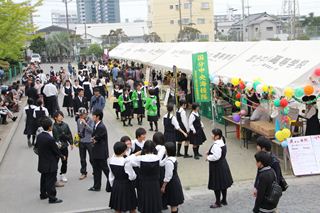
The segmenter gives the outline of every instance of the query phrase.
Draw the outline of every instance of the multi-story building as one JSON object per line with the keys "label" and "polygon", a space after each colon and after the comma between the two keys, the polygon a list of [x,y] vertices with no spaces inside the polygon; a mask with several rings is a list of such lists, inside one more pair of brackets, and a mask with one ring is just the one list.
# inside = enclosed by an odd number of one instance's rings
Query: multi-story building
{"label": "multi-story building", "polygon": [[78,17],[79,23],[89,23],[87,24],[94,23],[119,23],[120,21],[120,9],[119,0],[77,0],[77,7]]}
{"label": "multi-story building", "polygon": [[179,7],[179,1],[165,0],[148,0],[148,24],[149,32],[155,32],[161,37],[162,41],[170,42],[178,40],[178,35],[180,31],[180,11],[181,13],[181,22],[183,28],[187,26],[195,28],[200,31],[199,40],[204,40],[213,41],[214,39],[213,4],[212,0],[181,0],[181,4]]}
{"label": "multi-story building", "polygon": [[[61,26],[66,26],[67,20],[66,21],[66,16],[65,12],[59,11],[53,11],[55,12],[51,12],[51,17],[52,25]],[[69,12],[68,17],[69,24],[77,24],[78,22],[78,17],[76,13],[70,13]]]}

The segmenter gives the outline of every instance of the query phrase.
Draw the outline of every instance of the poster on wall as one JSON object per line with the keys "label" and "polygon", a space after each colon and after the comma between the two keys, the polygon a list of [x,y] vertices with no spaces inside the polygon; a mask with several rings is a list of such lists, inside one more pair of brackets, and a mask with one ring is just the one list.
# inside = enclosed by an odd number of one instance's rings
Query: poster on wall
{"label": "poster on wall", "polygon": [[320,137],[319,135],[317,136],[311,136],[299,137],[289,138],[288,141],[288,147],[290,155],[291,165],[292,163],[293,172],[295,176],[310,175],[320,174]]}

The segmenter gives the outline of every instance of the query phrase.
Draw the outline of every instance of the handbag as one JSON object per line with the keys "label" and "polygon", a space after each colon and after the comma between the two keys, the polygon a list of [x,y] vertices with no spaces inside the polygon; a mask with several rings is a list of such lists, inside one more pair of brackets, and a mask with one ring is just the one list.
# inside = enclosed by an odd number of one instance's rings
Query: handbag
{"label": "handbag", "polygon": [[282,187],[277,183],[276,179],[276,175],[274,172],[275,178],[275,179],[272,183],[271,190],[268,196],[267,194],[265,198],[270,204],[274,204],[272,205],[277,206],[282,195]]}
{"label": "handbag", "polygon": [[279,179],[279,184],[282,189],[282,191],[286,191],[289,186],[284,178],[284,177],[281,176],[280,181]]}

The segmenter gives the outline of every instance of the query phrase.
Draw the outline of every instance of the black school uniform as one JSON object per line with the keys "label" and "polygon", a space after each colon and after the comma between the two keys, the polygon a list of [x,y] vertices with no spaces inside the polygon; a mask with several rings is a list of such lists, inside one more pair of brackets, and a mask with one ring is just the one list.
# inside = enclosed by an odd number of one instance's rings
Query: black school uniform
{"label": "black school uniform", "polygon": [[123,99],[124,101],[128,101],[130,102],[124,103],[125,109],[122,113],[121,111],[121,117],[122,121],[124,121],[128,119],[132,119],[133,117],[133,105],[131,99],[130,100],[130,95],[126,96],[127,95],[123,94]]}
{"label": "black school uniform", "polygon": [[73,86],[73,89],[74,97],[77,97],[79,93],[79,86],[77,87]]}
{"label": "black school uniform", "polygon": [[37,107],[33,105],[29,105],[24,108],[24,109],[26,116],[26,123],[24,131],[25,136],[26,135],[36,135],[37,127],[36,120],[33,115],[34,113],[34,109]]}
{"label": "black school uniform", "polygon": [[[185,111],[184,109],[180,108],[176,113],[176,117],[180,127],[184,132],[188,133],[187,126],[186,128],[182,120],[183,119],[182,116],[186,116],[186,112]],[[179,142],[188,141],[188,137],[185,137],[180,131],[176,131],[176,141]],[[187,120],[187,118],[185,118],[187,117],[183,118]],[[187,123],[189,122],[187,121],[186,121]]]}
{"label": "black school uniform", "polygon": [[73,100],[72,96],[73,90],[72,92],[72,87],[64,87],[64,91],[65,95],[63,101],[63,107],[73,107]]}
{"label": "black school uniform", "polygon": [[91,85],[86,83],[87,84],[83,84],[84,92],[84,96],[85,96],[87,100],[91,100],[91,98],[93,95],[91,89]]}
{"label": "black school uniform", "polygon": [[158,86],[157,85],[154,89],[154,95],[156,96],[157,100],[157,114],[160,119],[160,106],[161,108],[160,101],[160,90]]}
{"label": "black school uniform", "polygon": [[141,93],[137,92],[138,98],[138,108],[134,109],[134,114],[141,115],[144,117],[145,115],[145,113],[144,100],[142,100],[142,92],[144,91],[139,92]]}
{"label": "black school uniform", "polygon": [[[193,112],[192,112],[189,119],[190,132],[189,135],[190,143],[194,145],[202,145],[206,140],[206,136],[203,130],[201,120],[200,115]],[[191,116],[194,116],[194,120],[191,124]],[[192,131],[192,126],[195,130],[196,132],[195,135]]]}
{"label": "black school uniform", "polygon": [[[227,148],[223,141],[219,140],[214,142],[209,151],[207,160],[209,161],[209,176],[208,189],[213,190],[224,190],[230,187],[233,183],[233,181],[229,166],[226,159]],[[219,152],[221,153],[221,157],[217,159],[216,157]],[[212,154],[215,153],[215,155]]]}
{"label": "black school uniform", "polygon": [[[119,96],[124,92],[121,90],[114,90],[114,92],[113,96],[117,99],[119,98]],[[116,112],[120,112],[120,107],[117,100],[116,100],[113,104],[113,109],[117,110],[116,111]]]}
{"label": "black school uniform", "polygon": [[320,125],[318,117],[318,109],[315,109],[315,114],[309,118],[305,119],[307,120],[306,129],[305,135],[307,136],[314,135],[319,135],[320,133]]}
{"label": "black school uniform", "polygon": [[[143,144],[142,142],[142,144],[137,141],[137,139],[133,140],[132,143],[131,154],[134,154],[140,151],[142,151],[144,142]],[[136,166],[134,167],[133,168],[137,176],[134,182],[135,189],[136,187],[138,191],[139,189],[139,182],[140,172],[140,168]]]}
{"label": "black school uniform", "polygon": [[37,129],[41,126],[40,122],[41,118],[46,117],[44,116],[49,116],[48,110],[44,107],[40,106],[42,107],[36,107],[34,110],[33,117],[35,118],[36,122],[36,129]]}
{"label": "black school uniform", "polygon": [[180,129],[178,122],[175,116],[171,115],[168,119],[168,114],[167,114],[163,117],[164,133],[165,142],[175,142],[176,140],[176,129]]}
{"label": "black school uniform", "polygon": [[109,161],[109,171],[110,169],[109,178],[109,182],[112,187],[110,199],[109,203],[109,207],[117,211],[125,212],[130,211],[136,209],[137,205],[137,199],[135,190],[134,185],[132,181],[136,178],[136,175],[132,168],[132,166],[129,161],[122,157],[112,157]]}
{"label": "black school uniform", "polygon": [[[183,204],[184,200],[184,196],[180,179],[178,175],[177,169],[178,163],[175,157],[169,157],[167,160],[165,168],[166,168],[166,175],[163,181],[168,183],[166,187],[165,192],[163,196],[166,202],[166,205],[175,206],[177,206]],[[169,169],[172,173],[172,177],[168,176]]]}

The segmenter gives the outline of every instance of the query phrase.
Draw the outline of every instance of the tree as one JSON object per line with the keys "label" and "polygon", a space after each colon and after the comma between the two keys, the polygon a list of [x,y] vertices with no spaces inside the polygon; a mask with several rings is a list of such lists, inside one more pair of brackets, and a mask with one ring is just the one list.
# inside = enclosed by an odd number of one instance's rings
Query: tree
{"label": "tree", "polygon": [[160,37],[156,32],[153,32],[147,35],[146,33],[143,37],[144,41],[147,42],[162,42],[161,38]]}
{"label": "tree", "polygon": [[306,36],[312,37],[315,36],[320,36],[320,16],[316,17],[315,15],[314,17],[314,13],[310,13],[308,17],[307,16],[303,16],[302,19],[301,24],[304,29]]}
{"label": "tree", "polygon": [[179,32],[178,36],[178,40],[181,41],[194,41],[198,39],[201,32],[197,29],[192,27],[186,26],[185,26],[181,32]]}
{"label": "tree", "polygon": [[109,45],[109,46],[113,44],[118,44],[123,42],[127,42],[129,40],[127,35],[125,33],[121,28],[119,28],[115,30],[110,30],[110,31],[108,35],[102,35],[101,37],[103,41],[102,44],[104,46]]}
{"label": "tree", "polygon": [[30,21],[30,17],[37,7],[41,5],[42,0],[37,0],[35,4],[31,7],[31,0],[26,0],[20,3],[16,3],[12,0],[0,0],[0,59],[14,61],[21,59],[23,55],[23,50],[27,42],[28,41],[32,40],[35,29],[33,25]]}
{"label": "tree", "polygon": [[65,58],[69,56],[72,51],[72,47],[70,47],[70,43],[69,38],[70,38],[67,32],[56,32],[58,33],[54,33],[50,34],[46,41],[46,52],[48,57],[50,61],[63,61],[63,58]]}
{"label": "tree", "polygon": [[86,53],[87,56],[93,56],[97,58],[100,58],[102,56],[103,52],[103,51],[102,47],[98,44],[91,44],[87,50]]}
{"label": "tree", "polygon": [[39,37],[34,38],[31,43],[29,48],[35,53],[37,53],[42,54],[46,49],[46,45],[45,40],[44,38],[39,36]]}

